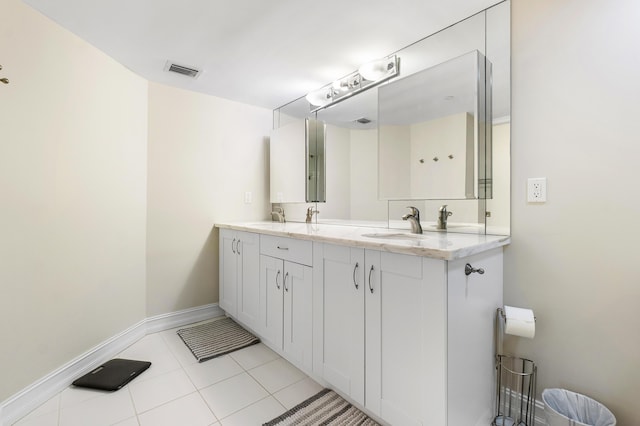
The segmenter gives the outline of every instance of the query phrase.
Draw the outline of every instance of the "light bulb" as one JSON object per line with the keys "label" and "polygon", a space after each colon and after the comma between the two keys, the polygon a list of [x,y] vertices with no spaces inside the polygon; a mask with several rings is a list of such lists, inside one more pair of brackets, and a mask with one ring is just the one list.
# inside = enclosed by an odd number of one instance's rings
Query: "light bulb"
{"label": "light bulb", "polygon": [[359,68],[359,72],[362,77],[369,81],[376,81],[383,77],[387,75],[395,69],[395,62],[394,58],[384,58],[384,59],[373,61],[363,65]]}
{"label": "light bulb", "polygon": [[307,101],[311,104],[315,106],[323,106],[331,102],[332,98],[332,91],[330,87],[325,87],[318,90],[308,93],[306,96]]}

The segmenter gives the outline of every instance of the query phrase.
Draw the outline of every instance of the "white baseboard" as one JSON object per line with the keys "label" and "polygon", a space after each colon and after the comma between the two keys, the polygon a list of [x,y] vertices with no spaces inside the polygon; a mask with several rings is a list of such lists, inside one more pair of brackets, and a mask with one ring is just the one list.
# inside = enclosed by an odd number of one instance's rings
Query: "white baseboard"
{"label": "white baseboard", "polygon": [[112,358],[122,351],[148,334],[157,332],[213,318],[225,314],[216,303],[147,318],[130,327],[122,332],[108,339],[49,374],[40,379],[21,391],[0,403],[0,426],[9,426],[66,388],[77,378]]}
{"label": "white baseboard", "polygon": [[544,414],[544,405],[542,401],[538,400],[536,400],[535,422],[535,426],[547,426],[546,418]]}
{"label": "white baseboard", "polygon": [[545,414],[544,416],[544,405],[542,401],[540,400],[536,400],[535,403],[535,413],[534,424],[528,426],[547,426]]}
{"label": "white baseboard", "polygon": [[146,334],[154,333],[189,324],[210,319],[215,317],[224,315],[226,313],[216,304],[210,304],[197,307],[151,317],[146,319]]}

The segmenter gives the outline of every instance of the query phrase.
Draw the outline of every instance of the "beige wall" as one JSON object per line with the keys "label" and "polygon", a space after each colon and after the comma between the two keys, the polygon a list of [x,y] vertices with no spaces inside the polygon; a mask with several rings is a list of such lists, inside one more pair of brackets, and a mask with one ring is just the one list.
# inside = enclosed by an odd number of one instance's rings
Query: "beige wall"
{"label": "beige wall", "polygon": [[[638,240],[640,236],[640,199],[638,193],[640,146],[640,61],[640,3],[636,0],[514,0],[512,30],[512,243],[505,251],[505,304],[534,308],[537,318],[537,332],[534,340],[512,339],[508,347],[519,355],[529,357],[539,364],[539,390],[549,387],[563,387],[587,394],[607,405],[617,417],[619,425],[639,425],[640,421],[637,398],[640,379],[640,317],[637,312],[640,301],[640,279],[638,273]],[[527,204],[525,190],[527,177],[548,177],[548,203],[540,205]]]}
{"label": "beige wall", "polygon": [[147,106],[147,82],[75,36],[38,14],[18,0],[3,0],[0,4],[0,62],[4,67],[0,75],[10,79],[10,85],[0,85],[0,334],[2,341],[0,352],[0,401],[145,318],[145,250]]}
{"label": "beige wall", "polygon": [[503,234],[508,234],[510,227],[510,174],[511,170],[510,133],[510,123],[505,123],[494,125],[492,131],[492,172],[493,198],[486,201],[487,205],[487,210],[491,212],[491,216],[486,219],[488,233]]}
{"label": "beige wall", "polygon": [[[218,301],[218,255],[217,238],[212,227],[215,222],[264,220],[269,218],[268,142],[267,137],[271,128],[272,111],[192,92],[151,83],[149,87],[149,111],[147,253],[147,317],[198,306]],[[245,192],[252,192],[252,204],[245,204]]]}

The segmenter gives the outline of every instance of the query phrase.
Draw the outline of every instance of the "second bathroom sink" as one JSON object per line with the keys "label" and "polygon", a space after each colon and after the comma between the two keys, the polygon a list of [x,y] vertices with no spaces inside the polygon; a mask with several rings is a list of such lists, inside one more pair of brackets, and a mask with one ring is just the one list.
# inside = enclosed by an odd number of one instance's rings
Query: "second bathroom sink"
{"label": "second bathroom sink", "polygon": [[379,239],[403,240],[407,240],[411,241],[416,240],[423,240],[429,238],[423,234],[401,233],[369,233],[365,234],[362,234],[363,237]]}

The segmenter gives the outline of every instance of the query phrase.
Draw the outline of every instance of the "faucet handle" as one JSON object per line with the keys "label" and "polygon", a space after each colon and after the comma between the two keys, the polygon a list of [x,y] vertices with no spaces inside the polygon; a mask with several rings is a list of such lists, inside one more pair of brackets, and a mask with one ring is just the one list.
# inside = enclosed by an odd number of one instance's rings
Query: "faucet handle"
{"label": "faucet handle", "polygon": [[411,214],[415,215],[419,215],[419,211],[416,207],[412,206],[408,206],[405,208],[407,208],[411,210]]}
{"label": "faucet handle", "polygon": [[447,205],[441,205],[439,209],[439,211],[440,215],[446,218],[447,217],[451,216],[453,213],[453,212],[447,210]]}

